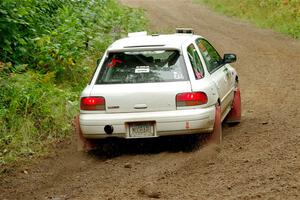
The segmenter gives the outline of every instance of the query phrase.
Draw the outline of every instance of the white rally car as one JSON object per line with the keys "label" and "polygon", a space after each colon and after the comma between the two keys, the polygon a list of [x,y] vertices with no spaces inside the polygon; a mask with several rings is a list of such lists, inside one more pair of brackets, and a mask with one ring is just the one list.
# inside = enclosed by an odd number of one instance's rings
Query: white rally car
{"label": "white rally car", "polygon": [[90,82],[83,91],[81,95],[80,114],[76,120],[77,134],[82,147],[87,150],[93,148],[93,140],[111,137],[128,138],[149,138],[163,136],[192,134],[211,133],[211,141],[220,142],[222,138],[222,123],[224,119],[228,122],[238,123],[241,118],[241,101],[236,70],[228,64],[236,61],[236,54],[226,54],[222,57],[206,39],[198,35],[194,35],[192,30],[186,29],[177,29],[176,34],[160,35],[149,35],[145,32],[130,33],[127,37],[116,41],[108,48],[100,62]]}

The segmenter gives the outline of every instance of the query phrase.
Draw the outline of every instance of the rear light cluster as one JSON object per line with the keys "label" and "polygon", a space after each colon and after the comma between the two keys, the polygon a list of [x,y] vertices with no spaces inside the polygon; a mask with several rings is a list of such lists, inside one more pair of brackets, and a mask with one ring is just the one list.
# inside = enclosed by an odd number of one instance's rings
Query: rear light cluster
{"label": "rear light cluster", "polygon": [[105,98],[103,97],[82,97],[81,100],[80,109],[83,110],[105,110]]}
{"label": "rear light cluster", "polygon": [[188,93],[181,93],[176,95],[176,103],[177,107],[195,106],[206,104],[208,100],[207,95],[203,92],[192,92]]}

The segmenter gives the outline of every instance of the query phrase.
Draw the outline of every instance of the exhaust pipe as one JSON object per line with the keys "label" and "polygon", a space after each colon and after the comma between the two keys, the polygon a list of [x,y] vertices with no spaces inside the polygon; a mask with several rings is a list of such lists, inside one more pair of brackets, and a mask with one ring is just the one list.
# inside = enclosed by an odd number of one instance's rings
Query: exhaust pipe
{"label": "exhaust pipe", "polygon": [[106,125],[104,128],[105,133],[109,135],[113,133],[114,129],[112,125]]}

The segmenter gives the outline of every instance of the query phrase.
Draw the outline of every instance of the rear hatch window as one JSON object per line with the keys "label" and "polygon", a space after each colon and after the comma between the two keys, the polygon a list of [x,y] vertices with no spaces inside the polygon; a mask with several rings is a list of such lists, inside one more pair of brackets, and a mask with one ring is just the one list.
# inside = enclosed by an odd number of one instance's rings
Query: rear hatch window
{"label": "rear hatch window", "polygon": [[96,82],[96,84],[105,84],[140,83],[163,82],[168,82],[187,81],[188,79],[187,73],[183,59],[178,50],[152,50],[150,51],[139,51],[117,52],[109,53],[108,57],[105,61],[102,67]]}

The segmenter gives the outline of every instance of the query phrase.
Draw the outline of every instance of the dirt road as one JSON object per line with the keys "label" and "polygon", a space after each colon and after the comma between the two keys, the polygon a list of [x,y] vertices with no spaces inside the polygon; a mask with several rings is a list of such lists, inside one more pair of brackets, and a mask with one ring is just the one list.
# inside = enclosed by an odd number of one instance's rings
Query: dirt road
{"label": "dirt road", "polygon": [[138,144],[129,144],[121,151],[122,155],[110,159],[101,154],[86,154],[76,152],[74,143],[58,145],[56,154],[42,160],[37,164],[22,168],[0,180],[0,199],[76,199],[80,200],[89,199],[146,199],[150,198],[175,199],[300,199],[300,86],[300,42],[270,31],[258,29],[247,23],[234,19],[224,17],[188,0],[122,0],[123,3],[144,8],[151,24],[152,29],[160,31],[172,30],[176,27],[193,27],[197,33],[206,37],[223,53],[228,52],[235,52],[238,56],[238,61],[235,66],[239,73],[242,97],[243,113],[243,120],[240,125],[233,127],[223,126],[224,142],[220,147],[213,146],[203,147],[194,152],[170,151],[170,144],[155,140],[147,144],[147,150],[142,151]]}

